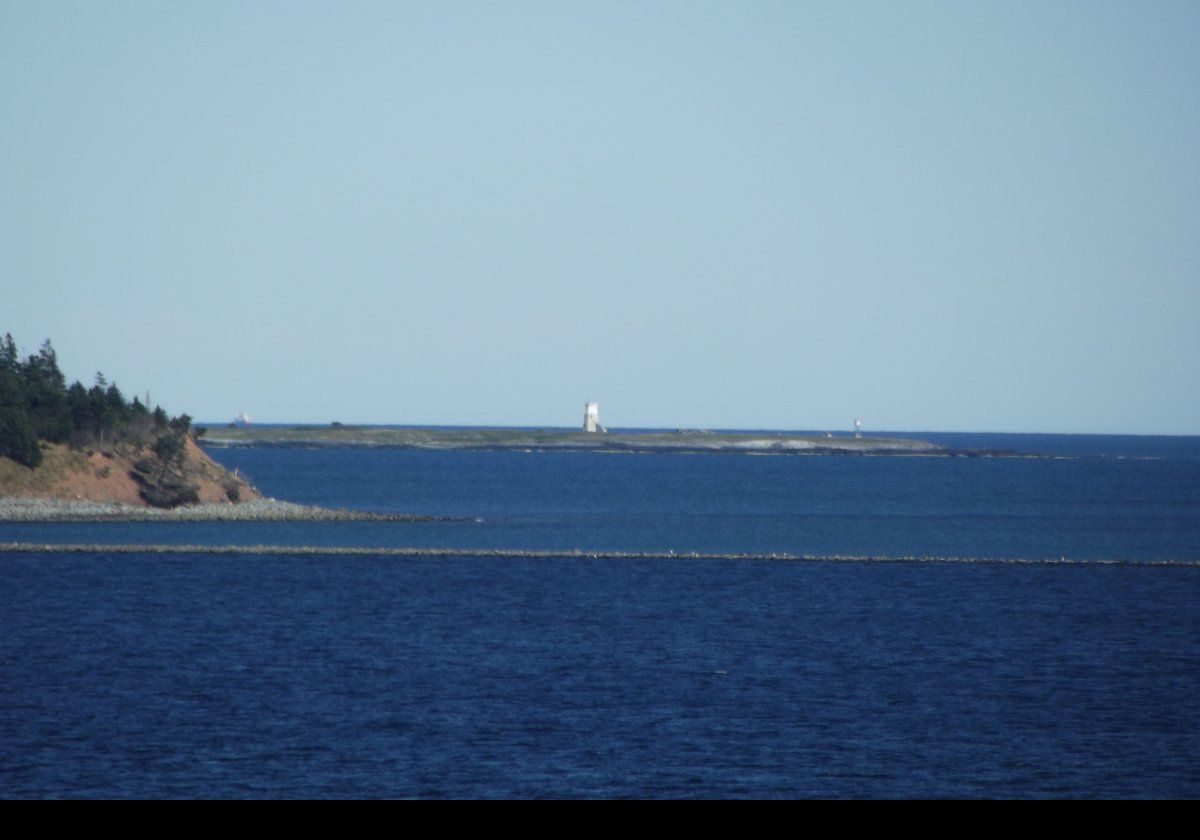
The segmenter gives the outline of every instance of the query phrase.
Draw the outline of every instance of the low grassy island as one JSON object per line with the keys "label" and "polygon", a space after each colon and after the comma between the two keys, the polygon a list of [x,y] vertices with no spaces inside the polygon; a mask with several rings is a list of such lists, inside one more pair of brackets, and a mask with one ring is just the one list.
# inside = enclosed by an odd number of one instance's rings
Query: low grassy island
{"label": "low grassy island", "polygon": [[210,429],[202,442],[206,446],[367,446],[409,448],[503,450],[554,450],[649,453],[677,452],[704,453],[782,454],[926,455],[956,454],[925,441],[897,438],[837,436],[814,434],[764,432],[711,432],[694,430],[590,433],[559,429],[490,428],[439,428],[354,426],[337,423],[326,425],[268,426],[238,426]]}

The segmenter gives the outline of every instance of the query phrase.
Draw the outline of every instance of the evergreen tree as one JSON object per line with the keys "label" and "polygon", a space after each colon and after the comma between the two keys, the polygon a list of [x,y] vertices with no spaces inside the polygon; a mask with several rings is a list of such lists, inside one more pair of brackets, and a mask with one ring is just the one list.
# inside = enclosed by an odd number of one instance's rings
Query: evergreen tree
{"label": "evergreen tree", "polygon": [[0,398],[0,455],[32,468],[36,468],[42,461],[43,454],[39,443],[22,405],[9,402]]}
{"label": "evergreen tree", "polygon": [[58,366],[56,354],[48,338],[43,344],[37,355],[31,355],[22,369],[26,406],[30,422],[37,437],[54,442],[65,442],[72,430],[66,398],[65,379]]}
{"label": "evergreen tree", "polygon": [[42,452],[27,412],[22,370],[11,334],[6,334],[4,341],[0,343],[0,456],[4,456],[30,467],[35,467],[41,462]]}
{"label": "evergreen tree", "polygon": [[0,376],[7,374],[15,376],[19,376],[20,372],[20,365],[18,357],[18,352],[13,339],[10,333],[6,333],[3,342],[0,342]]}

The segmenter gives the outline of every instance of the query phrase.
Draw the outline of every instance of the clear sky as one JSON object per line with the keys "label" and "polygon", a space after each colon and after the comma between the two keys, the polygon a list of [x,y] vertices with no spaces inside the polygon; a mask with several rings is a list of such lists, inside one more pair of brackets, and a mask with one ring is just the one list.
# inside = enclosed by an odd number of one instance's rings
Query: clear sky
{"label": "clear sky", "polygon": [[577,425],[590,398],[608,426],[846,429],[858,415],[870,429],[1200,434],[1200,2],[619,2],[36,2],[0,0],[0,324],[27,353],[51,337],[68,376],[90,382],[96,372],[175,411],[213,422],[243,409],[261,421]]}

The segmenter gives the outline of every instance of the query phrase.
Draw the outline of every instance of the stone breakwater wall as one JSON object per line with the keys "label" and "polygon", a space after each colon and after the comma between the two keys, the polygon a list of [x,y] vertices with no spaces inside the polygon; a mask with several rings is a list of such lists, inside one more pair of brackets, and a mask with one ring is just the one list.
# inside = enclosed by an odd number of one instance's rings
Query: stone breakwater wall
{"label": "stone breakwater wall", "polygon": [[432,521],[435,517],[405,514],[388,514],[308,506],[271,499],[258,499],[237,504],[204,504],[168,509],[150,508],[124,504],[46,499],[0,498],[0,522],[85,522],[104,521],[127,522],[154,521],[177,522],[245,521],[273,521],[336,522],[348,521],[401,522]]}
{"label": "stone breakwater wall", "polygon": [[190,554],[213,555],[263,555],[351,557],[549,559],[654,560],[710,560],[851,563],[963,564],[1192,567],[1200,569],[1200,561],[1045,558],[1038,559],[934,556],[805,555],[782,553],[715,553],[655,551],[496,549],[275,545],[219,545],[24,543],[0,543],[0,554]]}

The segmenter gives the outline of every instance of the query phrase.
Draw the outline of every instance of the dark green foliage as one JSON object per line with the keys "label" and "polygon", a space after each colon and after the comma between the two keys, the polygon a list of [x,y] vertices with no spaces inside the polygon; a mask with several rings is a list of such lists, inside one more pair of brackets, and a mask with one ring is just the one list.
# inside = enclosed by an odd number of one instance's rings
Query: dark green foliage
{"label": "dark green foliage", "polygon": [[146,502],[154,507],[171,508],[187,504],[195,504],[199,502],[198,488],[179,472],[164,469],[158,459],[143,459],[137,463],[131,475],[140,485],[139,493]]}
{"label": "dark green foliage", "polygon": [[68,386],[57,362],[57,356],[49,340],[44,342],[38,352],[21,361],[12,335],[6,334],[0,345],[0,454],[27,465],[36,466],[42,455],[39,440],[102,449],[126,443],[136,446],[154,445],[166,432],[182,441],[190,431],[191,419],[185,415],[172,419],[159,407],[152,410],[137,399],[127,402],[119,388],[98,372],[90,390],[77,381]]}
{"label": "dark green foliage", "polygon": [[67,406],[71,420],[72,428],[77,431],[82,429],[89,428],[91,424],[91,405],[88,392],[80,382],[74,382],[67,391]]}
{"label": "dark green foliage", "polygon": [[64,377],[59,368],[55,351],[47,339],[36,355],[31,355],[21,368],[26,411],[37,437],[54,442],[66,442],[72,429],[66,398],[67,391]]}
{"label": "dark green foliage", "polygon": [[36,468],[42,461],[42,451],[22,405],[0,400],[0,455],[32,468]]}
{"label": "dark green foliage", "polygon": [[156,458],[168,467],[177,468],[183,464],[185,449],[185,443],[181,435],[173,433],[159,436],[150,448]]}
{"label": "dark green foliage", "polygon": [[183,470],[185,457],[187,429],[185,423],[175,423],[176,427],[158,436],[150,447],[151,455],[138,460],[131,475],[140,485],[140,496],[152,506],[168,508],[184,504],[199,503],[198,489],[196,485],[188,481]]}
{"label": "dark green foliage", "polygon": [[18,359],[16,348],[11,335],[6,335],[0,346],[0,454],[26,466],[35,467],[42,461],[42,452],[29,416],[21,365]]}

